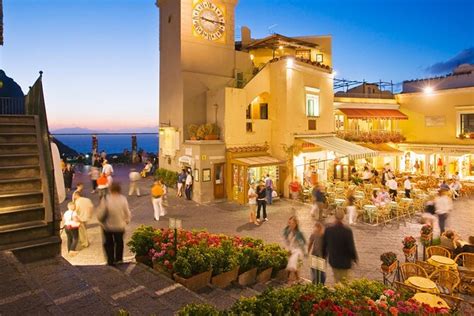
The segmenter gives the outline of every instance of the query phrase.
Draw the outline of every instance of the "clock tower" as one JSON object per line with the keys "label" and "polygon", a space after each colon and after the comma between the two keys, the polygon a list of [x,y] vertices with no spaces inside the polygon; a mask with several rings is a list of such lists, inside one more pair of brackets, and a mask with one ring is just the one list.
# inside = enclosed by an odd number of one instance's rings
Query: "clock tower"
{"label": "clock tower", "polygon": [[[234,77],[235,65],[234,24],[234,11],[238,0],[158,0],[159,16],[160,72],[159,118],[161,130],[160,135],[160,166],[169,169],[176,169],[178,165],[177,158],[182,155],[182,145],[187,137],[187,125],[192,124],[202,124],[207,123],[206,92],[224,87],[230,83]],[[175,135],[167,135],[168,139],[162,141],[164,132],[169,133],[166,128],[173,128]],[[170,142],[173,144],[175,150],[166,149]]]}

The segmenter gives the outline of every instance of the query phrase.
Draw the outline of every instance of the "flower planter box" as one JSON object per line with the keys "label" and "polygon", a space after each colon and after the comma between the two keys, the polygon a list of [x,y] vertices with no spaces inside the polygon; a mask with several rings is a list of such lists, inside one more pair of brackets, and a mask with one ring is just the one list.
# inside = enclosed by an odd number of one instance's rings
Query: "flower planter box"
{"label": "flower planter box", "polygon": [[428,233],[430,234],[422,234],[420,235],[420,239],[423,245],[430,245],[432,241],[433,233]]}
{"label": "flower planter box", "polygon": [[244,272],[238,276],[238,281],[239,285],[244,286],[250,285],[255,283],[257,274],[257,268],[254,268]]}
{"label": "flower planter box", "polygon": [[224,288],[228,286],[234,281],[237,279],[238,275],[239,265],[232,270],[227,272],[225,272],[215,276],[211,278],[211,284],[220,288]]}
{"label": "flower planter box", "polygon": [[406,256],[409,256],[415,253],[416,251],[416,245],[412,246],[414,247],[408,248],[403,248],[403,251]]}
{"label": "flower planter box", "polygon": [[149,256],[146,255],[142,256],[137,256],[136,254],[135,259],[135,260],[137,263],[141,263],[151,267],[153,267],[153,265],[152,261]]}
{"label": "flower planter box", "polygon": [[397,260],[392,263],[392,264],[388,266],[383,264],[381,265],[381,269],[383,272],[384,273],[389,274],[396,270],[396,269],[398,265],[398,260]]}
{"label": "flower planter box", "polygon": [[204,136],[204,139],[207,140],[218,140],[219,138],[219,136],[217,135],[208,135]]}
{"label": "flower planter box", "polygon": [[273,268],[270,267],[262,271],[258,274],[256,278],[258,284],[259,283],[264,283],[270,280],[271,279],[272,271]]}
{"label": "flower planter box", "polygon": [[288,270],[284,269],[282,269],[274,273],[274,278],[279,281],[282,282],[287,282],[288,280],[289,273]]}
{"label": "flower planter box", "polygon": [[169,272],[170,271],[159,264],[157,263],[153,263],[153,269],[163,275],[171,279],[173,279],[172,274],[173,273]]}
{"label": "flower planter box", "polygon": [[176,273],[173,276],[176,282],[180,283],[181,284],[187,288],[193,291],[196,291],[207,286],[210,282],[212,273],[212,271],[208,271],[196,275],[189,278],[184,278],[180,276]]}

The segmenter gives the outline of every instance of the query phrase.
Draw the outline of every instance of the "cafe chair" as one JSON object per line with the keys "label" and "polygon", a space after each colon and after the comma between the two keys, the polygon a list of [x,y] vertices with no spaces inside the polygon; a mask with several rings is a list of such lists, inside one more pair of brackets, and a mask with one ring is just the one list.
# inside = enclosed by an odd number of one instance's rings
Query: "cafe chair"
{"label": "cafe chair", "polygon": [[419,261],[418,259],[415,263],[420,266],[425,270],[428,275],[429,276],[434,273],[437,269],[435,266],[428,263],[424,261]]}
{"label": "cafe chair", "polygon": [[438,288],[442,294],[452,295],[457,289],[461,281],[457,273],[450,270],[436,270],[431,276],[430,274],[430,279],[436,283]]}
{"label": "cafe chair", "polygon": [[434,255],[443,256],[450,258],[451,258],[451,255],[449,250],[443,247],[437,246],[431,246],[426,248],[426,252],[427,258],[429,258]]}
{"label": "cafe chair", "polygon": [[418,289],[417,288],[407,284],[401,282],[395,281],[394,280],[393,284],[397,292],[401,293],[406,294],[406,296],[410,297],[417,293],[418,291]]}
{"label": "cafe chair", "polygon": [[440,297],[448,304],[452,311],[453,310],[459,310],[461,304],[465,303],[466,301],[461,298],[455,296],[438,293],[440,294],[436,294]]}
{"label": "cafe chair", "polygon": [[403,280],[407,280],[409,277],[416,276],[427,278],[428,278],[428,275],[425,269],[419,265],[418,265],[414,263],[402,263],[400,266],[402,278]]}
{"label": "cafe chair", "polygon": [[460,271],[465,270],[469,270],[473,272],[474,274],[474,253],[469,253],[465,252],[457,255],[454,260],[458,265],[458,268]]}
{"label": "cafe chair", "polygon": [[460,274],[460,278],[461,280],[460,284],[458,288],[461,293],[469,295],[474,295],[474,253],[461,253],[456,256],[455,261],[458,265],[458,270]]}

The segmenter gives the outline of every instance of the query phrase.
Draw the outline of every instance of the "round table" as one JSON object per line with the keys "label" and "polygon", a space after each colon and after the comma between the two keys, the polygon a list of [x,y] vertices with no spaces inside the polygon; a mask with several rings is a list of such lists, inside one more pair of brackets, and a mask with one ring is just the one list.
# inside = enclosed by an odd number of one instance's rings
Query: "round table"
{"label": "round table", "polygon": [[427,278],[417,276],[413,276],[408,278],[404,283],[412,286],[420,290],[420,291],[432,293],[439,293],[439,291],[436,285],[436,283],[431,280]]}
{"label": "round table", "polygon": [[444,300],[440,297],[436,295],[428,293],[416,293],[412,298],[421,303],[423,303],[429,305],[430,307],[445,308],[449,309],[450,308],[446,301]]}
{"label": "round table", "polygon": [[367,215],[369,219],[370,224],[372,221],[373,216],[375,216],[375,214],[378,208],[374,205],[366,204],[368,205],[364,205],[363,208]]}
{"label": "round table", "polygon": [[457,265],[455,261],[454,260],[444,256],[434,255],[433,255],[426,261],[430,264],[436,267],[446,268],[450,269],[454,271],[457,271]]}

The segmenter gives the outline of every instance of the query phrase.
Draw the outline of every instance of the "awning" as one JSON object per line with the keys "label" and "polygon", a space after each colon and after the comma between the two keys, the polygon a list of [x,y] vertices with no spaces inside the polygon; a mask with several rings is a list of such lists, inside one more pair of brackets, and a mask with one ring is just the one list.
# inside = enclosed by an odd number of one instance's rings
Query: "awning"
{"label": "awning", "polygon": [[181,163],[191,165],[192,163],[192,158],[188,156],[182,156],[178,158],[178,162]]}
{"label": "awning", "polygon": [[382,155],[403,155],[403,151],[401,151],[393,147],[386,143],[381,143],[377,144],[371,143],[360,143],[359,145],[378,152]]}
{"label": "awning", "polygon": [[236,158],[232,160],[232,163],[253,167],[272,165],[276,165],[285,164],[286,162],[287,161],[277,159],[277,158],[270,156],[257,156],[253,157],[250,157]]}
{"label": "awning", "polygon": [[335,152],[337,157],[348,157],[351,159],[359,159],[363,158],[376,156],[378,153],[375,151],[344,140],[339,138],[335,136],[326,136],[322,137],[306,138],[303,141],[311,143],[320,147],[327,150]]}
{"label": "awning", "polygon": [[401,112],[401,111],[393,109],[361,109],[347,108],[338,109],[342,112],[349,118],[352,119],[368,119],[372,118],[385,119],[396,119],[405,120],[409,117]]}

